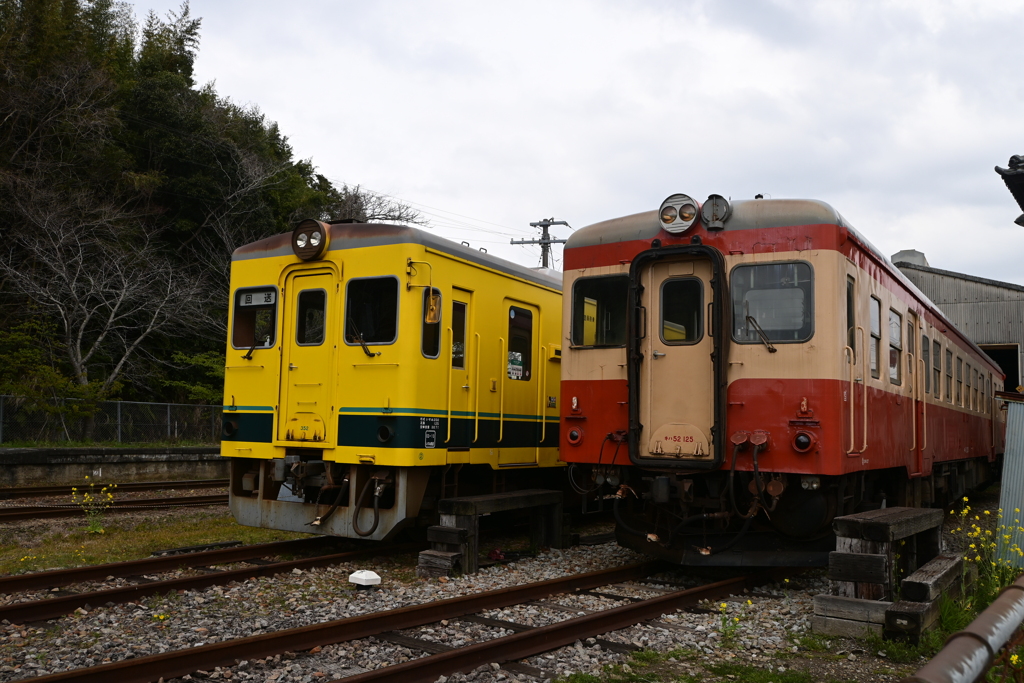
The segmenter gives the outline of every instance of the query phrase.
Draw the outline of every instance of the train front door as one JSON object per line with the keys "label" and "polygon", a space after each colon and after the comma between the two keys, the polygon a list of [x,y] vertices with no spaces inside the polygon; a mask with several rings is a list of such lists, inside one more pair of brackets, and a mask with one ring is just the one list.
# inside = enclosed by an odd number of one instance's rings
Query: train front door
{"label": "train front door", "polygon": [[539,356],[538,340],[540,332],[540,321],[539,310],[536,306],[505,298],[502,308],[506,320],[501,331],[502,363],[499,396],[499,466],[506,466],[533,464],[537,462],[541,425],[539,418],[542,412],[539,403],[540,393],[542,389],[540,371],[543,361]]}
{"label": "train front door", "polygon": [[714,341],[709,330],[713,296],[711,284],[712,265],[709,259],[697,257],[681,257],[677,259],[655,261],[641,273],[644,335],[637,345],[642,354],[639,421],[644,426],[637,443],[639,457],[683,461],[713,461],[715,451],[712,440],[715,412],[714,366],[713,361]]}
{"label": "train front door", "polygon": [[333,443],[334,435],[331,426],[331,393],[334,351],[333,335],[329,334],[330,326],[336,325],[331,316],[332,304],[336,294],[337,276],[332,270],[303,271],[292,272],[286,279],[282,353],[280,413],[278,423],[278,439],[287,441]]}

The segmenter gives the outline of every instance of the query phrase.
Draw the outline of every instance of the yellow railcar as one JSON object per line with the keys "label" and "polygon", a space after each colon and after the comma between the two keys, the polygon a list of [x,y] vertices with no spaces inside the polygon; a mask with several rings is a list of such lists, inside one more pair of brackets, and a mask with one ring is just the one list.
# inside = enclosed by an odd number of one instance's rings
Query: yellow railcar
{"label": "yellow railcar", "polygon": [[231,458],[231,510],[244,525],[383,540],[428,511],[437,498],[525,485],[544,468],[558,467],[558,418],[561,282],[557,274],[522,267],[410,227],[305,220],[294,231],[242,247],[233,254],[221,455]]}

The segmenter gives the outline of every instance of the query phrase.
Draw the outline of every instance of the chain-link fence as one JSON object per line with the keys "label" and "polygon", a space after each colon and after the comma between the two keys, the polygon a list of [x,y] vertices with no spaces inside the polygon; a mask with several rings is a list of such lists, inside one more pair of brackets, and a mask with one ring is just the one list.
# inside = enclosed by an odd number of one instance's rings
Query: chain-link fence
{"label": "chain-link fence", "polygon": [[74,399],[57,399],[44,405],[13,396],[0,396],[0,444],[27,443],[91,442],[110,443],[220,443],[222,406],[118,401],[107,401],[90,404]]}

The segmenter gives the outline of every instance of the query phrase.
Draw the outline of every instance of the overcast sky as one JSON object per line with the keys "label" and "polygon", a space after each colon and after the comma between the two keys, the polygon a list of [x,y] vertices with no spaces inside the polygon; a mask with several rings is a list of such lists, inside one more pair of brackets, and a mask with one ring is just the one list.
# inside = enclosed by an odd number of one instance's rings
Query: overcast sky
{"label": "overcast sky", "polygon": [[[298,158],[309,158],[326,177],[394,196],[421,210],[438,233],[530,266],[538,265],[539,248],[507,246],[510,238],[531,237],[530,221],[552,216],[577,227],[654,208],[669,194],[790,197],[816,198],[830,203],[887,255],[912,247],[924,252],[934,267],[1024,284],[1024,229],[1012,223],[1021,212],[993,168],[1024,148],[1024,0],[963,1],[907,0],[716,2],[410,2],[192,0],[191,12],[203,22],[196,77],[238,103],[256,105],[287,134]],[[180,6],[178,0],[148,0],[134,3],[140,21],[151,8],[161,15]]]}

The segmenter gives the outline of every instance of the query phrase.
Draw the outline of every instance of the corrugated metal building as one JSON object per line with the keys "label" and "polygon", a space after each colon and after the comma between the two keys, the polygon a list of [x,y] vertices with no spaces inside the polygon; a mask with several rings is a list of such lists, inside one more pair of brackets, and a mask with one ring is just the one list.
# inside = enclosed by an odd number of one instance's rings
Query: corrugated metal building
{"label": "corrugated metal building", "polygon": [[987,279],[930,267],[923,253],[908,249],[892,256],[895,265],[925,294],[942,310],[946,317],[1000,365],[1006,375],[1005,391],[1015,391],[1022,382],[1021,369],[1024,365],[1024,286]]}

